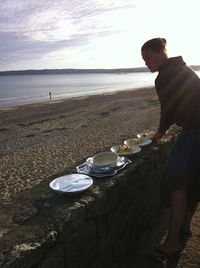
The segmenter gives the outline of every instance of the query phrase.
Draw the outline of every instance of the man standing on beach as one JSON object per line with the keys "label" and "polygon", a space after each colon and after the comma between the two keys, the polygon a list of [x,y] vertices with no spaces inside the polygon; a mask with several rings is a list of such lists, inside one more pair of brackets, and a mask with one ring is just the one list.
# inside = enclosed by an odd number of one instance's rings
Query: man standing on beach
{"label": "man standing on beach", "polygon": [[178,57],[168,58],[166,47],[166,40],[163,38],[154,38],[146,42],[141,49],[142,56],[147,66],[152,73],[158,71],[158,75],[155,81],[155,86],[161,106],[160,124],[158,129],[153,138],[154,142],[160,140],[172,124],[180,126],[182,130],[170,154],[164,170],[163,178],[161,186],[161,197],[165,206],[170,207],[169,229],[168,234],[165,240],[155,252],[162,258],[168,258],[174,255],[179,254],[182,249],[180,238],[181,234],[185,233],[190,234],[190,222],[200,199],[200,169],[199,165],[200,161],[200,107],[199,103],[200,99],[200,78],[186,65],[181,56]]}

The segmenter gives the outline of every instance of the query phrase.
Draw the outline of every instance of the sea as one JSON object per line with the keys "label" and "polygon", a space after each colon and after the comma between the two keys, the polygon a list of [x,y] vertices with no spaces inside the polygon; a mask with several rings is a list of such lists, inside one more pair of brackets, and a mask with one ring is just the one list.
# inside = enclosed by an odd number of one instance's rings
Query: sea
{"label": "sea", "polygon": [[146,87],[150,87],[154,85],[154,81],[157,74],[148,72],[134,72],[132,73],[103,73],[71,74],[58,74],[36,75],[18,75],[0,76],[0,108],[7,108],[27,104],[49,101],[54,101],[77,97],[102,94],[107,94],[129,89],[136,90]]}

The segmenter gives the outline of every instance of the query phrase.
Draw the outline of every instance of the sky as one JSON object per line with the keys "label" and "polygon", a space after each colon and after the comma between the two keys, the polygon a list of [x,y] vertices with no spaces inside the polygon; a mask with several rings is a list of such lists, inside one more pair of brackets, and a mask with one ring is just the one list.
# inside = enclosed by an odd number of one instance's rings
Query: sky
{"label": "sky", "polygon": [[194,0],[85,0],[1,0],[0,11],[0,71],[33,69],[88,68],[126,68],[143,67],[145,66],[141,56],[140,50],[143,43],[149,39],[156,37],[164,37],[167,39],[169,56],[175,56],[182,55],[187,64],[192,65],[200,65],[200,38],[199,31],[200,23],[199,19],[200,1]]}

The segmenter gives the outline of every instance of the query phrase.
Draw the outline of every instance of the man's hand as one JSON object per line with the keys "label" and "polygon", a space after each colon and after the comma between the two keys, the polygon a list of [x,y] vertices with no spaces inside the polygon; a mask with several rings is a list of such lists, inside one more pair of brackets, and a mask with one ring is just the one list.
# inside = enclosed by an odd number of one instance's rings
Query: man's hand
{"label": "man's hand", "polygon": [[158,131],[157,131],[152,138],[152,141],[159,141],[165,134],[166,133],[161,133]]}

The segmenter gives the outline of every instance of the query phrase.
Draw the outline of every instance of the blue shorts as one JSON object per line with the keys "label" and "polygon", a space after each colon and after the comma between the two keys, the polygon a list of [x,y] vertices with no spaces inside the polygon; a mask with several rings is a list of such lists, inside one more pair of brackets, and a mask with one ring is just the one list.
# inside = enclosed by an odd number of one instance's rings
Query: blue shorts
{"label": "blue shorts", "polygon": [[195,201],[200,200],[200,129],[188,129],[186,130],[182,130],[175,143],[171,151],[164,170],[162,183],[161,184],[161,198],[165,205],[169,205],[170,195],[171,191],[186,188],[188,192],[188,200],[189,204]]}

